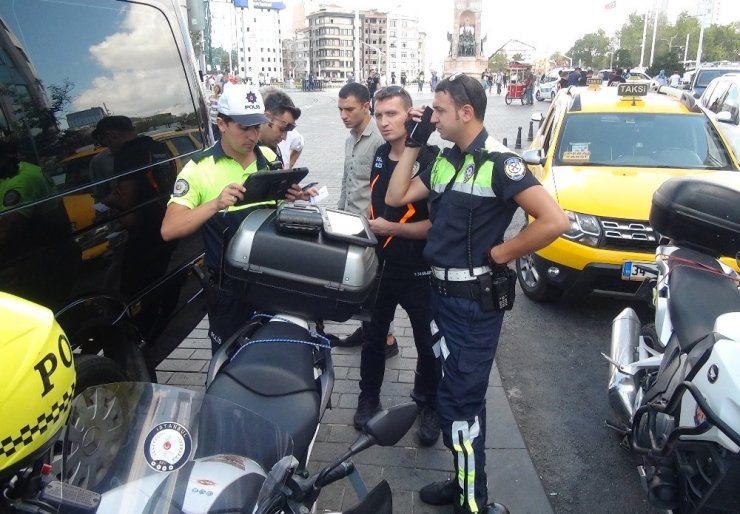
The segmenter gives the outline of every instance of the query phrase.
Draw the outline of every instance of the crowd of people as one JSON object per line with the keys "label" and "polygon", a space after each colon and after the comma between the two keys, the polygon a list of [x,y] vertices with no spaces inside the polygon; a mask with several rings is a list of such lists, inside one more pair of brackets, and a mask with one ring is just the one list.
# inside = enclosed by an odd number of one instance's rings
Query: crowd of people
{"label": "crowd of people", "polygon": [[[365,84],[350,81],[337,92],[338,115],[348,131],[338,209],[365,215],[378,240],[379,288],[371,316],[351,338],[362,345],[358,401],[353,423],[358,430],[381,408],[380,395],[388,349],[394,343],[392,322],[398,305],[408,313],[418,354],[412,397],[419,406],[418,442],[427,447],[440,438],[451,453],[456,473],[451,479],[422,487],[420,497],[427,504],[453,506],[454,513],[507,514],[506,506],[489,501],[485,464],[486,392],[505,311],[512,307],[515,273],[506,264],[523,255],[547,245],[569,227],[568,219],[518,156],[490,137],[483,125],[488,95],[481,82],[461,73],[439,79],[434,72],[429,80],[434,89],[433,107],[415,106],[403,85],[383,85],[374,71]],[[206,246],[205,263],[211,285],[231,280],[220,273],[221,252],[238,225],[252,210],[266,207],[259,202],[243,205],[245,178],[254,172],[294,166],[305,141],[295,130],[301,111],[286,92],[273,87],[259,89],[245,84],[226,84],[222,92],[214,83],[210,117],[218,141],[186,165],[179,174],[162,223],[161,234],[166,242],[201,230]],[[257,306],[248,305],[228,287],[219,287],[207,299],[213,352],[241,326]],[[519,206],[533,220],[516,236],[504,242],[504,234]],[[294,184],[286,196],[287,201],[307,200],[318,193],[316,188]],[[443,151],[427,142],[434,131],[454,146]],[[335,345],[355,344],[335,338]]]}

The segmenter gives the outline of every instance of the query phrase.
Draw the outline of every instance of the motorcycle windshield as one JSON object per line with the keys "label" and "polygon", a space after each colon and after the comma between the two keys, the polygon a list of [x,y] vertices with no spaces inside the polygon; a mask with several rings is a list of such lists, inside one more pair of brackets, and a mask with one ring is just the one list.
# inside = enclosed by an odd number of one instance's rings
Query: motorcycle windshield
{"label": "motorcycle windshield", "polygon": [[254,412],[220,398],[170,386],[145,383],[117,383],[90,388],[75,398],[63,441],[63,458],[60,478],[65,482],[102,495],[98,514],[119,513],[192,513],[229,512],[252,513],[265,511],[275,502],[293,464],[291,438],[274,424]]}

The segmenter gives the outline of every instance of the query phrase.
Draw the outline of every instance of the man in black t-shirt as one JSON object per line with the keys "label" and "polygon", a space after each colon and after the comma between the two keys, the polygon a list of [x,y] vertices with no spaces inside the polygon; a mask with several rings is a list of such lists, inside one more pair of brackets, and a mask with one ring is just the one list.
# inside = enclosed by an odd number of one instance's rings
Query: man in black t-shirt
{"label": "man in black t-shirt", "polygon": [[[434,407],[438,382],[437,364],[432,347],[430,300],[430,269],[422,254],[427,232],[431,226],[426,201],[421,201],[394,208],[385,204],[385,197],[389,181],[398,160],[405,147],[407,113],[412,104],[409,94],[397,85],[379,89],[376,95],[375,115],[378,127],[386,143],[379,147],[374,156],[370,179],[371,201],[368,218],[371,228],[378,239],[376,250],[380,263],[380,283],[371,321],[363,325],[364,342],[361,355],[361,370],[360,391],[354,422],[356,428],[361,429],[370,417],[381,408],[379,398],[384,373],[386,337],[398,304],[408,313],[418,355],[415,380],[412,397],[420,407],[420,418],[418,436],[422,444],[429,446],[436,442],[440,434],[439,421]],[[431,165],[440,150],[436,147],[424,145],[415,165],[417,171]]]}

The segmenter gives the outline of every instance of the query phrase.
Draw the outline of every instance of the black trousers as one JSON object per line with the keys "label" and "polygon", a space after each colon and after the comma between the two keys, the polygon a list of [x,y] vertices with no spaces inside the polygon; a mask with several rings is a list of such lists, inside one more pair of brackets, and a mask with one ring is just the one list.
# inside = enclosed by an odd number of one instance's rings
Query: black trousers
{"label": "black trousers", "polygon": [[254,313],[254,307],[245,300],[239,284],[227,277],[220,278],[214,270],[209,270],[210,274],[208,281],[209,289],[207,293],[207,308],[209,320],[209,330],[208,335],[211,340],[212,354],[240,328],[246,324],[252,317]]}
{"label": "black trousers", "polygon": [[386,339],[390,325],[395,315],[396,306],[400,305],[408,314],[413,333],[418,356],[414,386],[412,397],[419,405],[435,406],[437,386],[439,382],[439,365],[432,350],[431,315],[430,305],[431,291],[429,272],[412,272],[394,269],[390,264],[386,263],[380,283],[371,321],[363,323],[363,333],[364,341],[361,353],[360,385],[361,395],[377,401],[379,397],[384,376]]}

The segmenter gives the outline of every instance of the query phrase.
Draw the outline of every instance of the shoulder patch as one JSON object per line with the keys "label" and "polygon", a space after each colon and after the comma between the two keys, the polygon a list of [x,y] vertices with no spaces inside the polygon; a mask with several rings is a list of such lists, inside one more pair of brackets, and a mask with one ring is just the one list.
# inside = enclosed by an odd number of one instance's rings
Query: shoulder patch
{"label": "shoulder patch", "polygon": [[474,163],[470,163],[464,171],[463,178],[463,182],[465,183],[470,180],[473,176],[475,172],[475,165]]}
{"label": "shoulder patch", "polygon": [[188,193],[189,189],[189,183],[184,179],[180,178],[174,183],[173,197],[181,197]]}
{"label": "shoulder patch", "polygon": [[383,161],[382,157],[378,156],[376,156],[375,160],[374,167],[378,169],[382,169],[383,167]]}
{"label": "shoulder patch", "polygon": [[11,189],[6,192],[3,197],[3,206],[7,207],[11,207],[16,205],[21,202],[21,196],[19,192],[15,189]]}
{"label": "shoulder patch", "polygon": [[526,174],[526,168],[521,158],[517,157],[512,157],[507,159],[504,163],[504,171],[507,176],[512,180],[517,181],[521,180]]}
{"label": "shoulder patch", "polygon": [[412,177],[416,176],[418,174],[421,167],[421,165],[419,161],[415,161],[413,164],[412,169]]}

